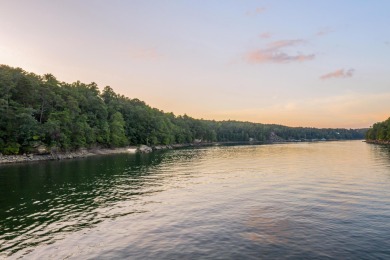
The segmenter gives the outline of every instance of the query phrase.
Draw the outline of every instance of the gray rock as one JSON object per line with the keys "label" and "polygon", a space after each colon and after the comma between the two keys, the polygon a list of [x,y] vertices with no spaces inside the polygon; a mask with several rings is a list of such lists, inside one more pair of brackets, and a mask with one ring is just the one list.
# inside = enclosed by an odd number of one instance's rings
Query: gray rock
{"label": "gray rock", "polygon": [[139,152],[142,153],[149,153],[153,151],[154,150],[150,147],[146,145],[141,145],[138,149]]}
{"label": "gray rock", "polygon": [[48,154],[49,152],[48,148],[46,147],[48,146],[43,145],[39,145],[39,146],[35,148],[35,153],[38,154],[45,155],[43,154]]}

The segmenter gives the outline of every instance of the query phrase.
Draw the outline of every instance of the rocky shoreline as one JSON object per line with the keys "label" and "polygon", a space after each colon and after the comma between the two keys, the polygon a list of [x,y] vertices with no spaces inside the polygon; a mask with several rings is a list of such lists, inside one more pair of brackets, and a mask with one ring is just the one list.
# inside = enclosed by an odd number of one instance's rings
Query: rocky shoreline
{"label": "rocky shoreline", "polygon": [[53,160],[62,160],[78,158],[83,158],[96,155],[106,155],[111,154],[130,153],[128,154],[137,153],[149,153],[155,151],[180,148],[185,147],[191,146],[194,144],[177,144],[173,145],[165,145],[151,146],[142,145],[138,147],[132,146],[120,148],[115,148],[111,149],[107,148],[80,149],[76,151],[68,152],[54,152],[42,154],[34,154],[12,155],[6,155],[0,154],[0,165],[3,164],[24,163],[27,162],[48,161]]}
{"label": "rocky shoreline", "polygon": [[366,143],[375,144],[390,145],[390,140],[365,140]]}
{"label": "rocky shoreline", "polygon": [[122,153],[126,153],[127,148],[118,148],[116,149],[93,149],[89,150],[85,149],[81,149],[77,151],[67,152],[56,153],[40,154],[34,154],[12,155],[0,155],[0,164],[22,163],[25,162],[47,161],[52,160],[60,160],[78,158],[82,158],[90,156],[97,155]]}
{"label": "rocky shoreline", "polygon": [[[163,145],[149,146],[145,145],[124,147],[122,148],[101,148],[85,149],[85,148],[70,152],[51,152],[30,154],[16,155],[4,155],[0,153],[0,165],[5,164],[21,163],[56,160],[62,160],[78,158],[83,158],[96,155],[104,155],[126,153],[132,154],[135,153],[149,153],[154,151],[158,151],[170,149],[176,149],[190,147],[208,146],[223,145],[248,145],[280,143],[290,143],[293,141],[274,142],[270,142],[253,141],[249,142],[209,142],[191,143],[181,144]],[[385,144],[390,144],[390,141],[367,140],[366,143]]]}
{"label": "rocky shoreline", "polygon": [[106,148],[80,149],[76,151],[68,152],[47,152],[48,148],[42,149],[43,153],[28,154],[18,155],[6,155],[0,154],[0,165],[5,164],[23,163],[30,162],[46,161],[55,160],[62,160],[78,158],[83,158],[96,155],[103,155],[114,154],[127,153],[131,154],[136,153],[149,153],[153,151],[158,151],[170,149],[176,149],[188,147],[218,145],[223,143],[215,143],[204,142],[200,143],[191,143],[181,144],[163,145],[149,146],[145,145],[124,147],[122,148],[114,148],[112,149]]}

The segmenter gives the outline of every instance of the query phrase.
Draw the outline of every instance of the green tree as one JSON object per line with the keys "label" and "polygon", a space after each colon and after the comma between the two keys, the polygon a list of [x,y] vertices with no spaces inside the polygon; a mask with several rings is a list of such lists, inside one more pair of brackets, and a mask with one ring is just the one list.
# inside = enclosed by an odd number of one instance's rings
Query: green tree
{"label": "green tree", "polygon": [[125,122],[121,113],[117,112],[112,115],[110,122],[110,134],[111,132],[110,139],[110,143],[112,146],[119,147],[124,146],[128,144],[128,141],[125,135],[124,126],[125,126]]}

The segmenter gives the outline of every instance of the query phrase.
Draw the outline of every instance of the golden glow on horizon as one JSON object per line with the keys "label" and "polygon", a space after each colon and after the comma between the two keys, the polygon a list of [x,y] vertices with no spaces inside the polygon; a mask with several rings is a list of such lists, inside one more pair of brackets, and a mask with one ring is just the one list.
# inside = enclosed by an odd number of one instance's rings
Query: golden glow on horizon
{"label": "golden glow on horizon", "polygon": [[[289,126],[304,127],[335,128],[365,128],[370,126],[376,122],[385,120],[390,116],[387,112],[387,105],[386,101],[390,99],[390,94],[386,95],[369,95],[365,96],[354,94],[344,96],[320,99],[305,100],[287,103],[277,104],[261,109],[252,109],[230,110],[216,112],[211,110],[207,110],[203,107],[192,107],[189,109],[181,111],[177,114],[187,114],[193,117],[211,120],[229,120],[246,121],[269,124],[280,124]],[[159,108],[169,113],[169,107],[185,107],[185,101],[181,102],[176,100],[159,100],[158,97],[151,103],[157,103]]]}

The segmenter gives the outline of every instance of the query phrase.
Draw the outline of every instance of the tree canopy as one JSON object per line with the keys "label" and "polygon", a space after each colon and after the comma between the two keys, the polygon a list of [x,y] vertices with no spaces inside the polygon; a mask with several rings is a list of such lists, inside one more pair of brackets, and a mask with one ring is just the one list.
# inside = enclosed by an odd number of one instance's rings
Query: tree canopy
{"label": "tree canopy", "polygon": [[367,132],[366,134],[366,138],[367,140],[376,141],[390,141],[390,118],[388,118],[388,119],[382,122],[375,123]]}
{"label": "tree canopy", "polygon": [[247,122],[203,120],[195,119],[186,115],[176,115],[153,108],[136,98],[132,99],[116,93],[109,85],[100,91],[96,83],[85,84],[78,81],[73,83],[60,82],[51,74],[46,74],[42,76],[27,72],[20,68],[14,68],[0,64],[0,152],[6,154],[15,154],[32,152],[40,145],[63,150],[97,147],[118,147],[143,144],[150,145],[184,143],[189,143],[199,140],[210,142],[247,141],[272,141],[273,135],[284,140],[341,139],[360,139],[364,137],[360,131],[349,129],[323,129],[296,127],[290,127]]}

